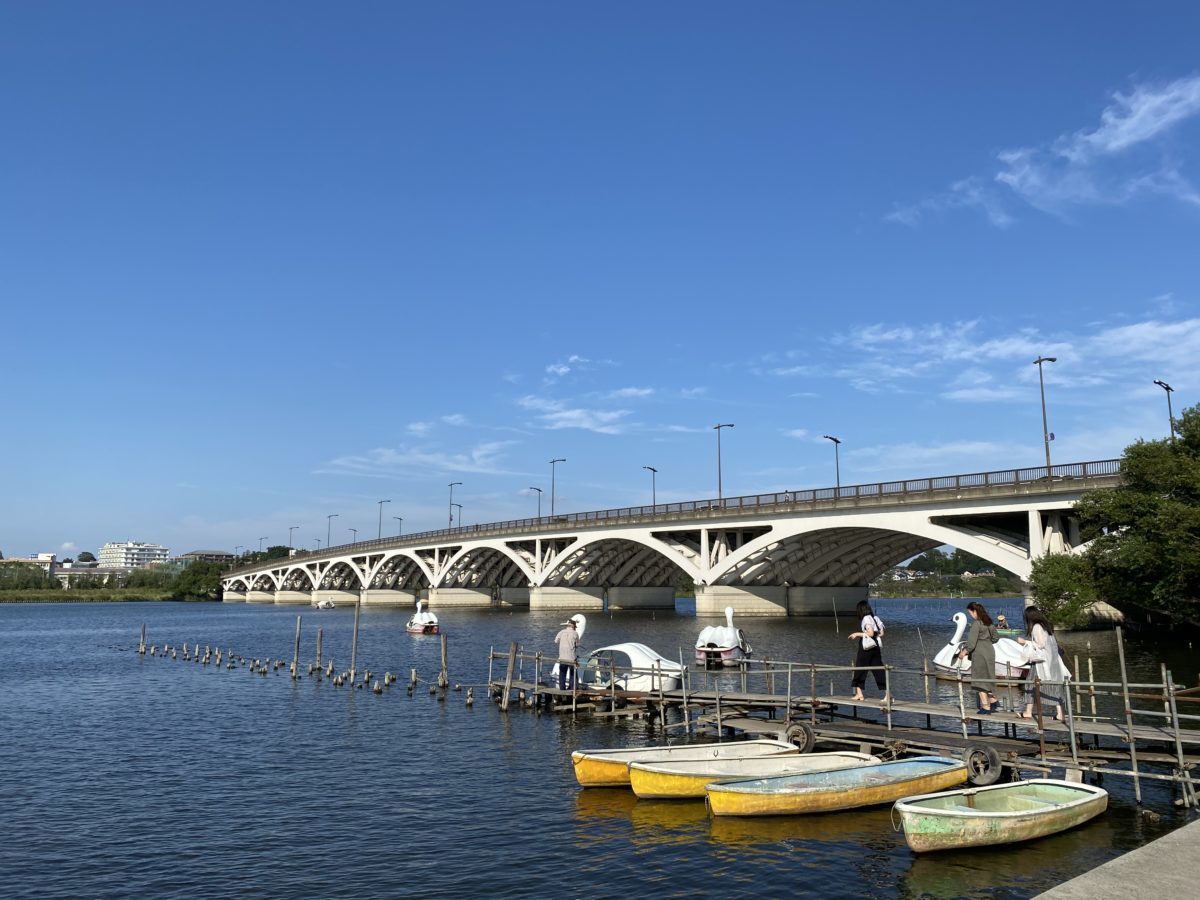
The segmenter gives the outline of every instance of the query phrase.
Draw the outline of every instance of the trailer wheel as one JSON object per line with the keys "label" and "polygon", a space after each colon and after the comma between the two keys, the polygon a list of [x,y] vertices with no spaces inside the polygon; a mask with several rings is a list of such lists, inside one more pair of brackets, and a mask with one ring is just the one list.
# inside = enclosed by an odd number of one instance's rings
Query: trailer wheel
{"label": "trailer wheel", "polygon": [[968,780],[971,785],[980,787],[994,784],[1000,779],[1003,769],[999,753],[990,745],[977,744],[966,747],[963,758],[968,770]]}
{"label": "trailer wheel", "polygon": [[792,743],[797,747],[800,754],[810,753],[813,749],[815,744],[815,735],[811,726],[805,723],[794,723],[788,726],[784,734],[784,739]]}

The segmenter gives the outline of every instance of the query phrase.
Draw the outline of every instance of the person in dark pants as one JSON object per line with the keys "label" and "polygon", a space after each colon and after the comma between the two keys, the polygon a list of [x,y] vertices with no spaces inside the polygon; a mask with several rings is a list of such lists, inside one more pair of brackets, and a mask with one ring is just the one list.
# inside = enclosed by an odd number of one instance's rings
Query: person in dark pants
{"label": "person in dark pants", "polygon": [[574,620],[570,619],[563,624],[562,630],[556,635],[555,639],[558,649],[558,685],[560,690],[573,689],[575,684],[575,675],[578,640],[578,636]]}
{"label": "person in dark pants", "polygon": [[849,639],[859,641],[854,664],[856,668],[852,679],[853,699],[864,700],[863,688],[865,684],[867,675],[866,667],[881,667],[872,669],[877,686],[884,694],[882,702],[886,704],[891,701],[886,692],[886,681],[882,658],[882,639],[884,631],[883,623],[873,612],[868,602],[864,600],[857,603],[856,614],[861,619],[860,630],[850,634]]}

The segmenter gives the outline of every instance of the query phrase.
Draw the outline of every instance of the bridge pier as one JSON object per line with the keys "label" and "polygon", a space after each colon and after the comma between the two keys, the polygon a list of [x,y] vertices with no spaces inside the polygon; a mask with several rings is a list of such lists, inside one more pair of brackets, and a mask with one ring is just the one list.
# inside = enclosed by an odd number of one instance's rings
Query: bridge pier
{"label": "bridge pier", "polygon": [[273,604],[275,601],[275,591],[258,591],[252,590],[246,592],[246,603]]}
{"label": "bridge pier", "polygon": [[608,590],[608,609],[613,610],[644,609],[675,609],[675,586],[657,587],[612,586]]}
{"label": "bridge pier", "polygon": [[695,595],[697,617],[724,617],[725,607],[732,607],[736,616],[788,616],[787,593],[789,589],[783,586],[763,586],[747,587],[727,585],[697,585]]}
{"label": "bridge pier", "polygon": [[535,587],[530,588],[530,610],[572,610],[599,611],[603,609],[603,587],[578,588],[574,587]]}
{"label": "bridge pier", "polygon": [[526,587],[501,587],[499,590],[499,606],[506,608],[520,607],[525,608],[530,608],[530,588]]}
{"label": "bridge pier", "polygon": [[488,589],[462,588],[443,588],[430,588],[428,595],[428,602],[431,609],[438,608],[490,608],[492,604],[492,591]]}
{"label": "bridge pier", "polygon": [[332,601],[336,607],[353,607],[358,601],[360,596],[358,591],[327,589],[321,589],[314,592],[312,600],[317,602],[321,602],[328,599]]}
{"label": "bridge pier", "polygon": [[313,595],[311,591],[301,591],[281,590],[275,592],[275,598],[274,602],[278,605],[296,605],[311,606]]}
{"label": "bridge pier", "polygon": [[835,609],[838,615],[852,617],[857,603],[868,599],[868,586],[793,586],[788,588],[788,607],[790,616],[834,616]]}
{"label": "bridge pier", "polygon": [[234,591],[226,589],[222,593],[222,602],[240,602],[244,603],[247,599],[245,591]]}
{"label": "bridge pier", "polygon": [[380,608],[415,607],[416,599],[416,594],[412,591],[385,589],[368,589],[363,592],[362,601],[364,606]]}

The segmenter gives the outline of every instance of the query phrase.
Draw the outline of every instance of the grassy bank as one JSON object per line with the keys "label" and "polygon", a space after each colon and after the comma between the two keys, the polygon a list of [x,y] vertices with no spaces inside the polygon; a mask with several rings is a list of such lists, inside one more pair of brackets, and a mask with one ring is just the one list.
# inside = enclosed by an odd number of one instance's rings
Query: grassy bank
{"label": "grassy bank", "polygon": [[0,603],[47,603],[70,602],[78,603],[97,602],[117,602],[156,601],[182,599],[169,590],[146,588],[126,588],[109,590],[43,590],[39,589],[23,590],[0,590]]}

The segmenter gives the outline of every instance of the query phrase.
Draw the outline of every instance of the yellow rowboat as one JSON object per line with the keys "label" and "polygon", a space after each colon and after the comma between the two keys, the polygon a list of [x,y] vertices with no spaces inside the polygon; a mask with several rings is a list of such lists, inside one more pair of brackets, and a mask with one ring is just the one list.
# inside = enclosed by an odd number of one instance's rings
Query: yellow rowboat
{"label": "yellow rowboat", "polygon": [[634,762],[629,765],[630,786],[638,798],[679,799],[703,799],[707,785],[716,781],[768,777],[857,767],[882,761],[877,757],[857,752],[831,752],[803,755],[787,755],[734,759],[676,760],[664,762]]}
{"label": "yellow rowboat", "polygon": [[898,814],[908,844],[915,852],[985,846],[1029,840],[1060,832],[1088,821],[1106,810],[1108,799],[1106,790],[1089,785],[1050,779],[1034,779],[1029,781],[958,790],[905,798],[896,803],[893,812],[893,825]]}
{"label": "yellow rowboat", "polygon": [[629,748],[584,750],[571,753],[575,777],[582,787],[630,787],[629,764],[636,762],[659,762],[687,760],[742,758],[797,754],[798,750],[791,742],[765,739],[734,742]]}
{"label": "yellow rowboat", "polygon": [[713,816],[760,815],[791,815],[833,811],[891,803],[914,794],[942,791],[958,786],[968,779],[964,761],[945,757],[927,756],[831,771],[712,783],[706,787],[706,801]]}

